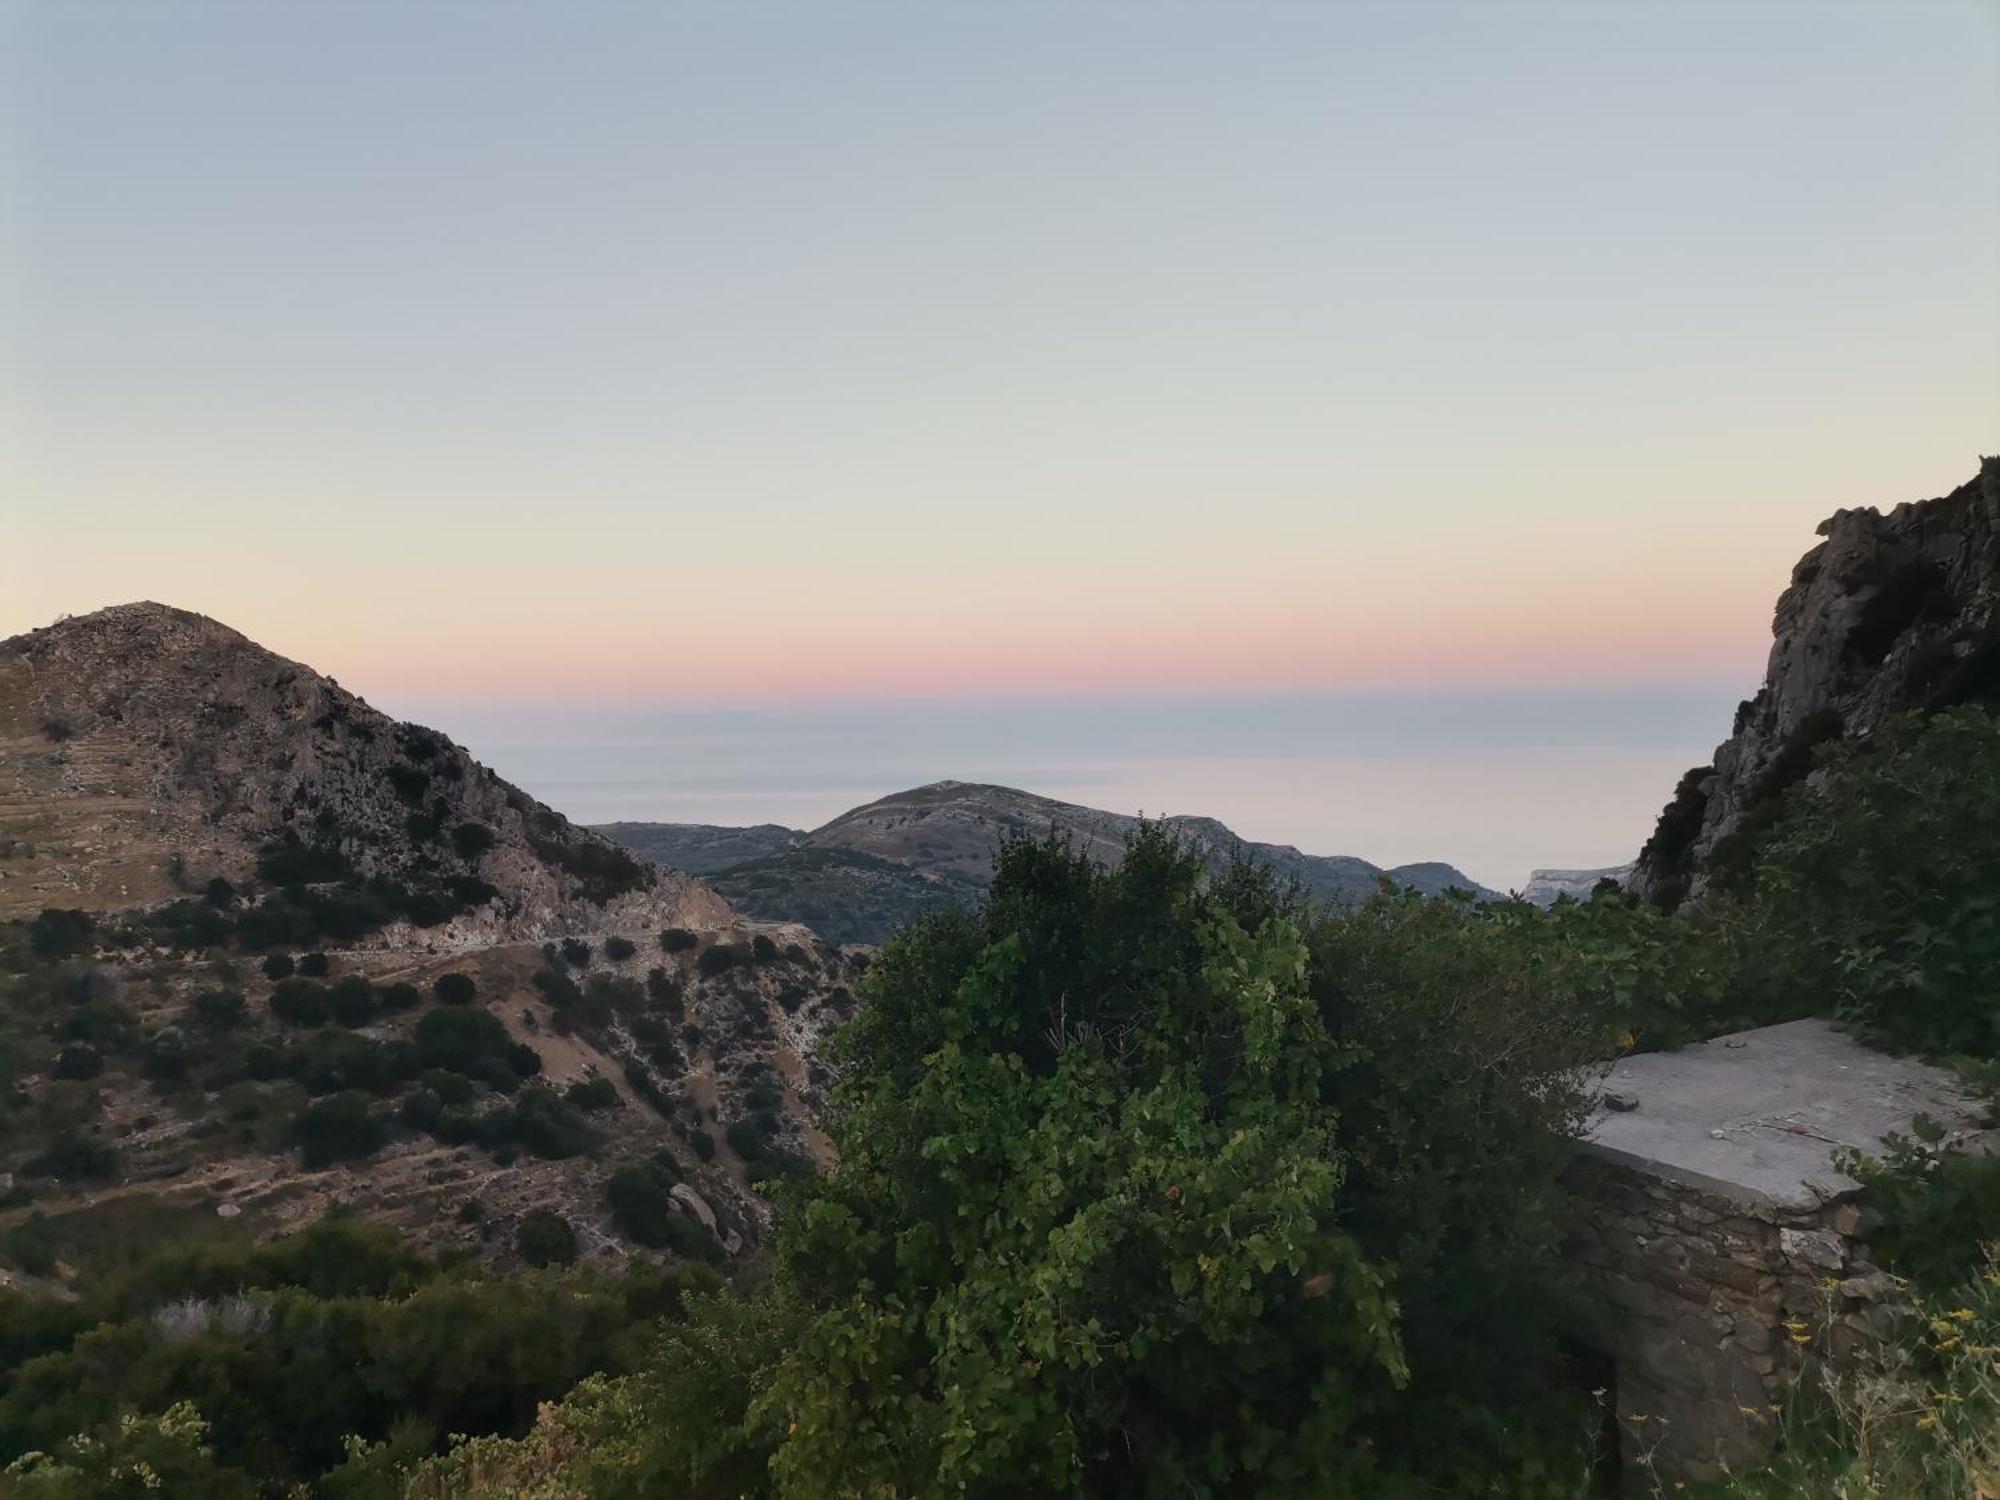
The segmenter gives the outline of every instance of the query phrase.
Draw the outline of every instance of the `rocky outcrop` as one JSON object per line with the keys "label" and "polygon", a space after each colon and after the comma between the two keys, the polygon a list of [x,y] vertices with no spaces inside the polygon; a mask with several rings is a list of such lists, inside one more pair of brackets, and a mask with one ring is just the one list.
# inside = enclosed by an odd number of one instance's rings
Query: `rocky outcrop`
{"label": "rocky outcrop", "polygon": [[1565,897],[1579,901],[1587,901],[1602,883],[1608,881],[1618,886],[1625,886],[1632,878],[1634,865],[1630,863],[1622,866],[1593,869],[1535,869],[1519,896],[1531,904],[1546,908]]}
{"label": "rocky outcrop", "polygon": [[1825,540],[1801,558],[1777,607],[1765,684],[1739,708],[1731,733],[1710,764],[1687,772],[1641,854],[1631,882],[1635,891],[1666,907],[1675,906],[1745,859],[1752,836],[1775,819],[1785,790],[1811,773],[1817,748],[1834,740],[1865,736],[1894,713],[2000,699],[2000,459],[1986,458],[1979,476],[1943,497],[1898,506],[1886,514],[1870,509],[1840,510],[1818,528]]}

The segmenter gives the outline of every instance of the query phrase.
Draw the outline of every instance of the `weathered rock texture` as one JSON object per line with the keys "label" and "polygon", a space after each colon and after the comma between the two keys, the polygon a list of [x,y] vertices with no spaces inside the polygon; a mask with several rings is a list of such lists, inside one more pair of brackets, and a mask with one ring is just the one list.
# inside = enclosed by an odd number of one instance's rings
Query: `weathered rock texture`
{"label": "weathered rock texture", "polygon": [[1522,899],[1537,906],[1548,907],[1564,897],[1586,902],[1602,882],[1609,881],[1617,885],[1626,885],[1632,877],[1634,866],[1629,863],[1622,866],[1593,869],[1538,869],[1531,872],[1529,880],[1519,893]]}
{"label": "weathered rock texture", "polygon": [[1823,1021],[1800,1021],[1722,1037],[1675,1052],[1632,1056],[1614,1066],[1571,1184],[1586,1200],[1586,1217],[1572,1251],[1587,1295],[1584,1335],[1616,1368],[1605,1398],[1614,1402],[1627,1485],[1637,1492],[1753,1466],[1767,1458],[1777,1435],[1775,1418],[1791,1383],[1816,1360],[1846,1366],[1878,1355],[1900,1312],[1896,1285],[1868,1255],[1869,1217],[1853,1199],[1859,1185],[1840,1168],[1842,1150],[1879,1155],[1888,1133],[1908,1131],[1919,1113],[1938,1121],[1956,1144],[1982,1143],[1983,1102],[1951,1074],[1920,1063],[1869,1051]]}
{"label": "weathered rock texture", "polygon": [[1944,497],[1898,506],[1886,515],[1869,508],[1839,511],[1818,528],[1825,540],[1802,558],[1778,603],[1765,684],[1738,709],[1731,735],[1718,749],[1711,765],[1687,772],[1638,861],[1632,884],[1639,893],[1669,907],[1700,893],[1715,872],[1745,852],[1745,836],[1774,819],[1783,791],[1811,772],[1815,748],[1834,739],[1864,736],[1890,716],[1905,710],[2000,699],[2000,459],[1986,458],[1979,476]]}
{"label": "weathered rock texture", "polygon": [[1614,1402],[1625,1484],[1632,1492],[1654,1494],[1656,1483],[1710,1479],[1767,1462],[1777,1438],[1777,1418],[1791,1384],[1812,1361],[1852,1362],[1871,1357],[1892,1336],[1898,1305],[1895,1283],[1869,1259],[1861,1211],[1845,1200],[1803,1211],[1744,1201],[1661,1179],[1636,1168],[1586,1158],[1573,1172],[1573,1187],[1588,1198],[1592,1210],[1571,1252],[1592,1293],[1584,1337],[1612,1358],[1617,1374],[1604,1399]]}
{"label": "weathered rock texture", "polygon": [[[329,679],[197,614],[145,603],[111,607],[0,642],[0,921],[59,906],[113,911],[171,900],[216,877],[251,885],[260,848],[286,839],[336,850],[360,876],[426,883],[476,877],[498,893],[443,928],[425,929],[426,942],[491,942],[630,927],[717,928],[733,919],[728,904],[697,882],[639,859],[512,787],[442,734],[389,719]],[[454,838],[466,823],[486,829],[491,846],[469,851]]]}

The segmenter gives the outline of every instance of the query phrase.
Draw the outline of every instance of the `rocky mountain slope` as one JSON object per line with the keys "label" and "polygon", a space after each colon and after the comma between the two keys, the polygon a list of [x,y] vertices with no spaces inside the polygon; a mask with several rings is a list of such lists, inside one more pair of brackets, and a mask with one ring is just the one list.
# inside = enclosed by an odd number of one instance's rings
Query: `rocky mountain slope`
{"label": "rocky mountain slope", "polygon": [[[911,916],[937,902],[974,900],[990,881],[993,853],[1003,837],[1063,830],[1093,857],[1110,864],[1119,860],[1140,819],[998,786],[945,781],[895,794],[853,809],[812,831],[637,823],[606,824],[597,830],[666,864],[688,869],[697,864],[715,887],[748,915],[801,922],[835,942],[880,943]],[[1265,862],[1321,900],[1346,903],[1369,894],[1382,878],[1434,895],[1455,887],[1488,895],[1463,874],[1445,863],[1420,863],[1386,869],[1350,856],[1312,856],[1289,846],[1246,841],[1211,817],[1179,816],[1159,820],[1205,855],[1218,872],[1239,856]],[[740,847],[760,851],[731,864],[716,863],[719,852]]]}
{"label": "rocky mountain slope", "polygon": [[463,1243],[504,1264],[514,1223],[534,1207],[562,1212],[590,1254],[626,1255],[644,1248],[720,1258],[754,1242],[769,1218],[757,1183],[824,1158],[825,1143],[806,1121],[824,1077],[814,1059],[822,1036],[848,1012],[861,963],[796,926],[744,921],[710,888],[580,828],[508,784],[436,730],[392,721],[331,681],[199,615],[143,604],[104,610],[0,643],[0,1281],[14,1232],[35,1223],[81,1223],[155,1199],[281,1229],[337,1205],[399,1224],[427,1243]]}
{"label": "rocky mountain slope", "polygon": [[1818,528],[1824,540],[1801,559],[1778,602],[1765,681],[1756,696],[1740,705],[1731,733],[1709,764],[1687,772],[1642,852],[1630,884],[1637,892],[1667,907],[1699,894],[1710,880],[1746,859],[1753,836],[1776,816],[1784,790],[1810,773],[1816,748],[1833,740],[1864,736],[1896,712],[2000,699],[2000,459],[1985,458],[1979,475],[1945,496],[1898,506],[1886,514],[1873,509],[1840,510]]}
{"label": "rocky mountain slope", "polygon": [[696,882],[648,864],[506,784],[447,738],[420,726],[396,723],[319,674],[265,650],[211,619],[145,602],[110,608],[0,642],[0,920],[63,904],[106,911],[169,900],[219,878],[240,886],[256,883],[261,863],[270,885],[346,880],[391,882],[430,899],[415,915],[451,910],[434,937],[446,941],[540,938],[594,925],[717,925],[729,918],[728,906]]}

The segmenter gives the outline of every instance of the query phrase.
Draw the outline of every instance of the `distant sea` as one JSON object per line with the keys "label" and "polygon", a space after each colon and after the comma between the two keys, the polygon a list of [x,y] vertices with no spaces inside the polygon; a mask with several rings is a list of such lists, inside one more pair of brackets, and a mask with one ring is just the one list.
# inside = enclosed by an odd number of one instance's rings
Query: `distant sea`
{"label": "distant sea", "polygon": [[395,705],[394,711],[445,730],[498,772],[581,823],[634,820],[814,826],[861,802],[932,780],[990,781],[1123,813],[1214,815],[1248,838],[1294,845],[1311,854],[1355,854],[1384,865],[1443,859],[1493,888],[1518,889],[1532,868],[1613,866],[1633,857],[1685,768],[1705,761],[1728,730],[1736,695],[1719,690],[1677,689],[1466,694],[1351,694],[902,702],[749,711],[433,703]]}

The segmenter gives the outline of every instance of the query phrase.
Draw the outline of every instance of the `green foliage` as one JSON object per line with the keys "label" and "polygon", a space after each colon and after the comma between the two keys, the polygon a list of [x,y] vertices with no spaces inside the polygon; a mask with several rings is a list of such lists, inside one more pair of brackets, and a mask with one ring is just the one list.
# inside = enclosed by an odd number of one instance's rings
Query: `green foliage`
{"label": "green foliage", "polygon": [[752,940],[752,955],[756,962],[768,962],[776,960],[780,955],[779,947],[774,940],[767,935],[759,933]]}
{"label": "green foliage", "polygon": [[1993,1004],[1991,978],[2000,966],[2000,720],[1973,707],[1926,716],[1909,715],[1887,723],[1865,740],[1844,744],[1826,760],[1824,784],[1800,783],[1787,796],[1785,815],[1759,852],[1748,888],[1716,916],[1743,957],[1745,988],[1761,996],[1770,1018],[1830,1012],[1860,1023],[1888,1043],[1932,1053],[2000,1057],[2000,1009]]}
{"label": "green foliage", "polygon": [[468,1005],[477,995],[477,985],[470,975],[454,971],[441,975],[434,981],[433,990],[439,1000],[448,1005]]}
{"label": "green foliage", "polygon": [[1984,1248],[2000,1243],[2000,1158],[1946,1148],[1945,1133],[1935,1120],[1920,1115],[1913,1123],[1913,1136],[1890,1134],[1880,1160],[1843,1152],[1838,1165],[1864,1185],[1864,1200],[1881,1219],[1870,1243],[1871,1254],[1885,1267],[1940,1295],[1977,1272],[1985,1258]]}
{"label": "green foliage", "polygon": [[671,1180],[662,1180],[661,1174],[649,1163],[628,1163],[615,1170],[606,1182],[605,1197],[619,1231],[639,1244],[658,1247],[668,1244],[668,1223],[679,1215],[669,1195]]}
{"label": "green foliage", "polygon": [[126,1414],[97,1433],[69,1435],[54,1453],[32,1451],[16,1459],[0,1475],[5,1494],[31,1500],[133,1500],[160,1494],[210,1497],[214,1500],[251,1500],[257,1489],[248,1477],[218,1467],[213,1450],[202,1442],[208,1428],[191,1402],[180,1401],[153,1418]]}
{"label": "green foliage", "polygon": [[2000,1480],[2000,1333],[2000,1264],[1989,1245],[1969,1275],[1938,1293],[1922,1297],[1901,1331],[1899,1358],[1886,1373],[1867,1368],[1831,1373],[1797,1390],[1781,1417],[1780,1443],[1770,1467],[1696,1487],[1697,1500],[1793,1500],[1797,1497],[1835,1497],[1839,1500],[1990,1500]]}
{"label": "green foliage", "polygon": [[261,962],[261,971],[266,978],[276,981],[291,977],[295,969],[295,962],[291,956],[280,953],[272,953]]}
{"label": "green foliage", "polygon": [[236,1031],[249,1023],[250,1013],[242,992],[230,989],[204,991],[191,1002],[190,1011],[194,1020],[205,1029],[214,1032]]}
{"label": "green foliage", "polygon": [[714,943],[702,952],[697,965],[699,973],[706,977],[713,977],[750,962],[752,958],[752,945],[745,943]]}
{"label": "green foliage", "polygon": [[578,1250],[576,1234],[569,1222],[560,1215],[548,1209],[534,1209],[524,1216],[516,1232],[516,1250],[530,1266],[569,1265],[575,1260]]}
{"label": "green foliage", "polygon": [[329,990],[328,1001],[333,1019],[344,1027],[357,1028],[369,1024],[375,1017],[379,1008],[374,988],[363,976],[350,974],[337,981]]}
{"label": "green foliage", "polygon": [[94,1048],[84,1043],[72,1043],[59,1051],[51,1065],[50,1076],[60,1079],[81,1080],[94,1079],[102,1074],[104,1067],[102,1055]]}
{"label": "green foliage", "polygon": [[421,1000],[421,995],[415,986],[405,982],[399,982],[382,988],[379,993],[379,1002],[384,1012],[394,1014],[406,1012],[417,1007]]}
{"label": "green foliage", "polygon": [[[644,1268],[618,1279],[552,1270],[496,1282],[410,1252],[383,1229],[330,1220],[286,1241],[156,1255],[129,1272],[86,1286],[80,1306],[0,1295],[0,1452],[48,1454],[7,1473],[0,1492],[68,1497],[125,1494],[88,1466],[135,1453],[163,1477],[159,1488],[129,1492],[209,1496],[288,1493],[330,1470],[348,1468],[320,1494],[395,1495],[401,1487],[360,1489],[366,1466],[349,1467],[353,1448],[379,1445],[411,1464],[455,1433],[479,1435],[523,1431],[540,1402],[560,1396],[587,1374],[634,1369],[659,1317],[679,1318],[683,1295],[713,1278]],[[149,1426],[190,1431],[201,1440],[185,1452],[140,1446]],[[202,1431],[180,1404],[191,1403],[210,1424]],[[397,1463],[379,1465],[378,1478],[391,1478]]]}
{"label": "green foliage", "polygon": [[64,1129],[57,1132],[42,1151],[31,1157],[23,1164],[22,1171],[25,1176],[53,1178],[67,1183],[109,1179],[117,1173],[119,1158],[116,1146],[98,1135],[79,1129]]}
{"label": "green foliage", "polygon": [[565,1102],[578,1109],[594,1111],[618,1108],[621,1102],[615,1085],[606,1077],[596,1076],[570,1084],[564,1095]]}
{"label": "green foliage", "polygon": [[503,1023],[488,1011],[454,1007],[429,1011],[419,1019],[413,1035],[423,1066],[472,1075],[483,1060],[510,1062],[515,1044]]}
{"label": "green foliage", "polygon": [[478,822],[469,821],[458,824],[452,834],[453,847],[460,857],[470,861],[475,860],[495,846],[497,839],[492,829]]}
{"label": "green foliage", "polygon": [[672,954],[689,951],[699,946],[700,940],[698,935],[690,930],[679,928],[669,928],[661,931],[659,938],[660,946],[664,953]]}
{"label": "green foliage", "polygon": [[95,927],[95,920],[88,912],[72,909],[45,909],[29,923],[28,934],[30,951],[42,958],[62,958],[88,953]]}
{"label": "green foliage", "polygon": [[[544,862],[569,874],[577,883],[580,896],[600,906],[622,894],[649,886],[653,878],[650,868],[627,851],[592,837],[566,838],[552,829],[544,830],[531,822],[528,834],[529,845]],[[544,816],[567,833],[567,826],[544,810]]]}
{"label": "green foliage", "polygon": [[1149,831],[1108,874],[1056,843],[1007,845],[983,917],[942,916],[914,925],[871,970],[871,1003],[852,1026],[836,1128],[842,1171],[809,1194],[781,1242],[782,1268],[814,1313],[767,1398],[788,1426],[772,1460],[780,1493],[825,1494],[818,1477],[836,1473],[855,1490],[1013,1494],[1287,1492],[1310,1481],[1333,1492],[1365,1466],[1356,1426],[1405,1379],[1393,1296],[1340,1220],[1345,1157],[1321,1084],[1351,1059],[1327,1032],[1308,988],[1308,953],[1296,926],[1276,916],[1254,920],[1202,886],[1202,861]]}
{"label": "green foliage", "polygon": [[305,1028],[324,1026],[333,1014],[328,988],[309,979],[293,977],[279,982],[272,990],[268,1003],[272,1015],[289,1025]]}
{"label": "green foliage", "polygon": [[636,946],[628,939],[621,936],[614,936],[606,939],[604,946],[604,952],[607,959],[614,962],[623,962],[633,957],[636,952]]}
{"label": "green foliage", "polygon": [[325,1167],[339,1161],[367,1159],[387,1141],[386,1127],[373,1112],[367,1095],[357,1090],[347,1090],[313,1102],[299,1119],[296,1128],[304,1165],[310,1169]]}

